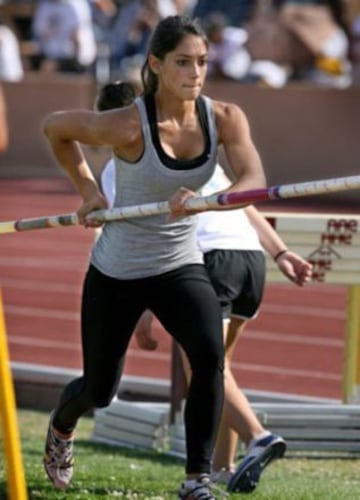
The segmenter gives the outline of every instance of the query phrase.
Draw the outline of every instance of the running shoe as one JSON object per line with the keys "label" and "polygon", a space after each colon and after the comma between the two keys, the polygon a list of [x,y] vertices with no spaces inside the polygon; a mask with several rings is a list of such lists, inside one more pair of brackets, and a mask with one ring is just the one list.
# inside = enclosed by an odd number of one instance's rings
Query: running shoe
{"label": "running shoe", "polygon": [[65,490],[69,485],[73,475],[73,466],[74,462],[73,457],[73,444],[74,440],[73,438],[67,439],[60,439],[55,436],[51,418],[49,425],[46,441],[45,452],[43,462],[45,470],[49,478],[57,489]]}
{"label": "running shoe", "polygon": [[[188,480],[183,483],[178,495],[178,500],[213,500],[225,498],[228,496],[226,492],[215,486],[212,482],[208,474],[202,474],[196,479],[192,480]],[[219,494],[218,498],[213,495],[216,489]]]}
{"label": "running shoe", "polygon": [[243,460],[231,478],[228,484],[228,491],[235,492],[250,493],[256,488],[259,482],[261,474],[264,470],[273,460],[278,459],[284,456],[286,449],[286,443],[282,437],[274,434],[271,434],[254,442],[252,446],[249,449]]}
{"label": "running shoe", "polygon": [[212,482],[215,483],[219,483],[223,484],[227,486],[229,482],[235,471],[235,469],[229,468],[222,468],[221,470],[217,471],[212,471],[210,477]]}

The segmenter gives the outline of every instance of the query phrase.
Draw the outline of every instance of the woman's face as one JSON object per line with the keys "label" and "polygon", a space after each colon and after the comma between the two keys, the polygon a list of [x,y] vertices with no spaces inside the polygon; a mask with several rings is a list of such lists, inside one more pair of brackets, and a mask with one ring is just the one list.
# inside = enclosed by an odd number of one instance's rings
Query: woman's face
{"label": "woman's face", "polygon": [[165,90],[172,93],[181,100],[192,100],[197,98],[201,91],[206,76],[208,51],[205,43],[200,36],[193,35],[186,35],[174,51],[168,53],[162,61],[153,57],[151,68],[157,73],[158,79],[158,89],[160,92]]}

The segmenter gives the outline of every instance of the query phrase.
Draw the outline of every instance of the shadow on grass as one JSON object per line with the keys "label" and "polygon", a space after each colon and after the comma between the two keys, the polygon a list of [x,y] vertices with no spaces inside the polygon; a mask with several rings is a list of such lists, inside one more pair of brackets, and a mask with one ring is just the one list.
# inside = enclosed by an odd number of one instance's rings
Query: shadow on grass
{"label": "shadow on grass", "polygon": [[82,449],[87,452],[92,451],[98,455],[101,454],[107,455],[114,452],[125,458],[130,459],[150,460],[162,466],[177,466],[184,467],[185,463],[184,459],[169,455],[164,451],[149,450],[129,447],[107,443],[103,443],[90,440],[76,440],[75,443],[76,449],[80,454]]}
{"label": "shadow on grass", "polygon": [[[80,438],[75,440],[75,472],[74,479],[66,491],[55,490],[45,473],[42,462],[43,456],[42,442],[38,441],[23,443],[23,452],[25,459],[26,478],[29,500],[76,500],[103,499],[115,497],[140,500],[162,499],[175,498],[185,464],[183,459],[170,456],[165,453],[152,450],[143,450],[93,441],[89,439]],[[0,481],[0,500],[8,500],[6,480]]]}

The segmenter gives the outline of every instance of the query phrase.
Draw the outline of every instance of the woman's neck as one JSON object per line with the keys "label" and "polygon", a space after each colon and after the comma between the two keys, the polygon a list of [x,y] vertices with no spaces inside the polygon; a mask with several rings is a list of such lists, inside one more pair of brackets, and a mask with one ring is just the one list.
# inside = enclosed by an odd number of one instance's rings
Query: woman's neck
{"label": "woman's neck", "polygon": [[169,121],[167,120],[174,121],[173,120],[179,123],[185,123],[188,119],[193,117],[196,112],[196,107],[195,100],[191,100],[185,101],[177,98],[172,95],[171,97],[163,94],[155,93],[155,103],[157,118],[158,122]]}

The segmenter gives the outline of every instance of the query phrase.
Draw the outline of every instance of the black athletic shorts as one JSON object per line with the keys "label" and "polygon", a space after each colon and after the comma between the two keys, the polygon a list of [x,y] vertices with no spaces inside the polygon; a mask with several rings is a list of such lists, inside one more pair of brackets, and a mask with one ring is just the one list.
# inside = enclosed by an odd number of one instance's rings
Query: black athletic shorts
{"label": "black athletic shorts", "polygon": [[236,316],[244,319],[248,319],[252,318],[256,315],[262,299],[266,275],[265,256],[262,251],[228,250],[223,250],[217,249],[204,254],[204,261],[212,283],[220,301],[223,313],[223,318],[228,319],[232,316]]}

